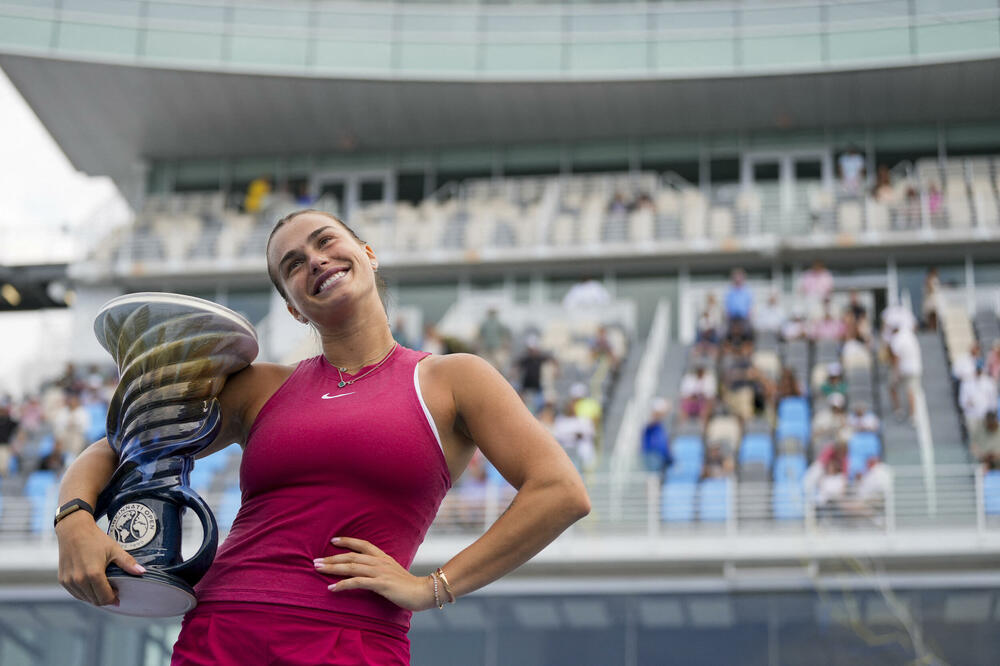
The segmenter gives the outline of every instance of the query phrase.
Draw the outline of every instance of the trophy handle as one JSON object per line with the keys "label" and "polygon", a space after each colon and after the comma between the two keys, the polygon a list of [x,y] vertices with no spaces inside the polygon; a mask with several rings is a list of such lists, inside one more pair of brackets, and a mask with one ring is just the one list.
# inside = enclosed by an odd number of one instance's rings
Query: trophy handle
{"label": "trophy handle", "polygon": [[218,527],[215,519],[209,507],[201,497],[189,488],[183,486],[171,488],[167,493],[175,499],[193,510],[200,520],[203,531],[203,541],[198,551],[190,558],[177,564],[164,567],[158,570],[163,573],[173,574],[193,585],[198,582],[208,569],[214,558],[218,544]]}

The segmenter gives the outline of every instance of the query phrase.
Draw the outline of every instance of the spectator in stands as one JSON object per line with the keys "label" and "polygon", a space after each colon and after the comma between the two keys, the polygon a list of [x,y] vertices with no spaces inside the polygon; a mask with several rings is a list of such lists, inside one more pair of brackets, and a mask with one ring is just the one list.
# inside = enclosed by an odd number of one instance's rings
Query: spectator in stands
{"label": "spectator in stands", "polygon": [[447,351],[444,339],[439,333],[435,325],[431,323],[424,325],[423,339],[420,345],[420,350],[433,354],[445,354]]}
{"label": "spectator in stands", "polygon": [[878,417],[866,404],[860,402],[856,404],[847,418],[847,426],[854,432],[878,432],[880,428],[880,421]]}
{"label": "spectator in stands", "polygon": [[904,229],[911,229],[921,227],[921,205],[919,193],[914,186],[910,186],[906,189],[904,206],[899,221],[899,226]]}
{"label": "spectator in stands", "polygon": [[788,367],[782,367],[777,387],[777,399],[779,402],[785,398],[790,397],[803,397],[803,390],[793,370]]}
{"label": "spectator in stands", "polygon": [[891,175],[888,166],[884,164],[879,164],[877,168],[876,183],[872,190],[872,195],[875,200],[880,203],[888,203],[893,199],[894,193],[891,181]]}
{"label": "spectator in stands", "polygon": [[824,302],[828,299],[833,290],[834,284],[833,276],[820,260],[816,260],[809,270],[805,271],[799,278],[798,292],[806,301],[809,318],[815,318],[821,314]]}
{"label": "spectator in stands", "polygon": [[406,320],[402,317],[397,317],[391,331],[393,338],[401,345],[405,347],[410,347],[412,346],[409,340],[406,330]]}
{"label": "spectator in stands", "polygon": [[968,430],[971,433],[981,426],[987,413],[996,410],[998,398],[997,384],[992,378],[985,374],[983,366],[978,365],[974,376],[967,379],[960,384],[959,397],[959,403],[962,408]]}
{"label": "spectator in stands", "polygon": [[766,303],[762,306],[753,310],[753,328],[761,333],[765,332],[779,334],[785,319],[785,312],[780,303],[778,292],[771,290]]}
{"label": "spectator in stands", "polygon": [[1000,380],[1000,339],[994,341],[991,349],[985,360],[985,373],[995,381]]}
{"label": "spectator in stands", "polygon": [[929,330],[937,330],[938,315],[941,285],[937,269],[932,267],[927,270],[923,287],[922,313],[924,326]]}
{"label": "spectator in stands", "polygon": [[796,310],[790,319],[783,324],[781,330],[781,338],[786,341],[797,340],[807,337],[808,329],[808,323],[804,314],[801,310]]}
{"label": "spectator in stands", "polygon": [[927,206],[931,224],[939,227],[944,226],[942,216],[943,195],[935,183],[930,183],[927,189]]}
{"label": "spectator in stands", "polygon": [[701,480],[712,478],[728,478],[733,476],[735,467],[732,455],[728,455],[724,450],[722,445],[718,442],[709,442],[706,448],[704,461],[700,477]]}
{"label": "spectator in stands", "polygon": [[295,199],[297,205],[305,208],[310,207],[314,204],[315,200],[309,189],[309,185],[308,182],[302,181],[296,189],[296,195]]}
{"label": "spectator in stands", "polygon": [[70,391],[66,394],[65,403],[55,414],[52,421],[53,435],[61,445],[62,453],[67,454],[72,461],[83,449],[88,444],[86,436],[90,427],[90,416],[82,405],[79,393]]}
{"label": "spectator in stands", "polygon": [[823,474],[818,480],[816,488],[815,500],[817,511],[822,517],[831,518],[841,515],[847,490],[847,479],[844,473],[845,465],[840,458],[830,458],[823,467]]}
{"label": "spectator in stands", "polygon": [[673,463],[669,445],[669,434],[665,424],[665,420],[670,411],[670,402],[662,398],[656,398],[653,402],[649,419],[645,427],[642,438],[642,447],[643,463],[646,470],[650,472],[655,472],[663,476]]}
{"label": "spectator in stands", "polygon": [[10,464],[13,454],[14,439],[18,429],[18,422],[15,418],[12,412],[12,403],[9,397],[5,396],[0,399],[0,478],[7,476],[10,468]]}
{"label": "spectator in stands", "polygon": [[562,304],[564,309],[583,308],[595,308],[609,304],[612,300],[611,296],[606,287],[593,277],[587,277],[572,286],[563,299]]}
{"label": "spectator in stands", "polygon": [[693,370],[684,375],[681,381],[679,392],[681,400],[681,420],[698,419],[705,423],[712,412],[717,394],[717,385],[714,375],[706,371],[706,367],[702,364],[697,364]]}
{"label": "spectator in stands", "polygon": [[995,458],[1000,457],[1000,422],[998,422],[998,415],[994,404],[994,409],[986,413],[981,424],[975,429],[970,431],[970,451],[977,460],[983,461],[988,456]]}
{"label": "spectator in stands", "polygon": [[706,296],[706,300],[696,323],[695,354],[702,356],[714,356],[723,331],[723,313],[713,292],[709,292]]}
{"label": "spectator in stands", "polygon": [[511,340],[511,330],[500,321],[497,308],[493,307],[488,310],[486,319],[480,325],[478,333],[478,346],[480,355],[501,372],[506,366]]}
{"label": "spectator in stands", "polygon": [[975,378],[977,367],[983,364],[981,357],[981,350],[978,342],[973,342],[967,351],[957,354],[952,364],[952,375],[960,384],[968,379]]}
{"label": "spectator in stands", "polygon": [[861,302],[859,292],[855,289],[851,289],[849,293],[849,302],[846,308],[844,320],[845,328],[845,338],[850,339],[856,339],[866,343],[871,340],[871,326],[866,307]]}
{"label": "spectator in stands", "polygon": [[723,340],[723,353],[727,355],[733,355],[748,356],[753,353],[755,338],[753,330],[749,328],[748,320],[741,318],[733,318],[730,322],[727,332]]}
{"label": "spectator in stands", "polygon": [[529,407],[534,411],[540,407],[543,394],[542,379],[542,368],[547,363],[556,363],[555,357],[540,349],[538,336],[533,334],[527,337],[525,350],[520,357],[516,360],[515,365],[519,373],[519,388],[522,398]]}
{"label": "spectator in stands", "polygon": [[852,145],[838,158],[838,169],[841,180],[841,185],[844,191],[849,194],[860,194],[863,188],[865,173],[865,159],[857,147]]}
{"label": "spectator in stands", "polygon": [[753,304],[753,295],[746,283],[746,272],[741,268],[735,268],[731,274],[731,281],[725,296],[725,312],[730,328],[737,319],[749,325]]}
{"label": "spectator in stands", "polygon": [[882,323],[882,338],[884,343],[888,346],[896,329],[908,329],[912,331],[916,329],[917,323],[912,311],[901,303],[896,303],[887,307],[882,313],[881,317]]}
{"label": "spectator in stands", "polygon": [[612,373],[616,373],[622,360],[619,356],[614,347],[608,334],[608,330],[606,326],[602,325],[597,328],[594,339],[590,342],[590,349],[596,363],[607,363],[609,369]]}
{"label": "spectator in stands", "polygon": [[758,369],[753,366],[751,357],[748,353],[738,355],[732,362],[726,374],[726,403],[731,412],[744,420],[748,420],[764,410],[773,391],[768,381]]}
{"label": "spectator in stands", "polygon": [[866,460],[866,470],[861,474],[855,489],[853,501],[845,501],[844,506],[845,510],[855,515],[878,519],[883,516],[886,498],[891,490],[892,485],[891,474],[887,465],[881,461],[875,455]]}
{"label": "spectator in stands", "polygon": [[812,420],[812,436],[816,447],[827,448],[831,442],[835,442],[844,434],[844,429],[848,422],[846,410],[846,399],[842,393],[834,393],[829,396],[826,406],[817,410]]}
{"label": "spectator in stands", "polygon": [[603,410],[601,402],[591,396],[586,384],[580,382],[576,382],[570,388],[570,399],[573,406],[574,413],[579,417],[588,419],[593,425],[595,432],[595,439],[599,445],[601,423],[602,425]]}
{"label": "spectator in stands", "polygon": [[575,410],[574,403],[570,401],[565,404],[563,411],[555,420],[553,427],[553,436],[562,446],[576,467],[578,471],[583,472],[590,469],[595,457],[595,437],[596,433],[593,422],[589,419],[578,415]]}
{"label": "spectator in stands", "polygon": [[839,341],[843,339],[845,334],[845,326],[843,320],[833,315],[829,300],[822,304],[822,314],[820,318],[812,323],[810,327],[810,338],[816,341]]}
{"label": "spectator in stands", "polygon": [[847,391],[847,386],[842,367],[840,363],[834,362],[827,365],[826,371],[827,371],[826,377],[820,386],[820,391],[823,396],[830,397],[835,394],[839,394],[842,399]]}
{"label": "spectator in stands", "polygon": [[[907,327],[896,327],[893,332],[889,345],[893,363],[890,393],[894,413],[901,419],[913,416],[916,391],[919,385],[922,372],[922,358],[919,343],[913,330]],[[904,390],[907,402],[908,412],[902,412],[899,397],[900,389]]]}
{"label": "spectator in stands", "polygon": [[54,472],[57,476],[61,475],[65,468],[66,463],[65,454],[61,451],[58,441],[54,449],[42,457],[37,467],[38,471],[49,471]]}
{"label": "spectator in stands", "polygon": [[251,181],[248,186],[243,205],[244,212],[253,214],[261,211],[265,206],[272,191],[272,183],[270,175],[263,175]]}

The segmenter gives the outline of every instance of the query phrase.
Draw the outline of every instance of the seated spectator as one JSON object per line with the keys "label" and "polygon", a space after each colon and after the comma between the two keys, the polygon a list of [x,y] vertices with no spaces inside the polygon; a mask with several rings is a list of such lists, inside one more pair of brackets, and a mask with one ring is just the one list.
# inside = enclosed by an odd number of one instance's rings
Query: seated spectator
{"label": "seated spectator", "polygon": [[56,445],[51,452],[42,457],[37,468],[40,471],[53,471],[57,476],[61,475],[65,468],[66,463],[65,456],[57,440]]}
{"label": "seated spectator", "polygon": [[572,402],[567,402],[562,413],[555,420],[553,427],[553,436],[559,442],[575,465],[578,471],[582,472],[590,468],[595,456],[595,431],[593,423],[590,419],[577,415]]}
{"label": "seated spectator", "polygon": [[723,340],[723,353],[729,355],[749,356],[753,352],[755,339],[754,333],[750,328],[746,319],[736,318],[731,320],[726,334]]}
{"label": "seated spectator", "polygon": [[561,306],[566,309],[599,307],[610,303],[612,299],[610,294],[605,286],[593,277],[587,277],[572,286],[564,297]]}
{"label": "seated spectator", "polygon": [[983,366],[978,366],[974,376],[967,379],[960,384],[959,397],[959,403],[964,415],[968,431],[973,432],[983,424],[986,414],[996,410],[998,398],[997,384],[993,379],[985,374]]}
{"label": "seated spectator", "polygon": [[870,365],[871,355],[866,340],[856,337],[846,339],[841,350],[841,358],[844,365],[850,368],[861,367],[866,367]]}
{"label": "seated spectator", "polygon": [[854,432],[878,432],[880,428],[880,421],[877,415],[868,406],[863,403],[858,403],[851,411],[847,418],[847,426]]}
{"label": "seated spectator", "polygon": [[985,370],[986,374],[996,381],[1000,380],[1000,339],[994,341],[993,345],[985,361]]}
{"label": "seated spectator", "polygon": [[856,195],[861,193],[865,178],[865,158],[856,146],[849,146],[846,151],[839,156],[837,165],[843,191],[848,194]]}
{"label": "seated spectator", "polygon": [[673,463],[673,459],[669,447],[669,435],[664,422],[670,410],[670,402],[662,398],[658,398],[653,401],[650,416],[643,433],[642,446],[643,463],[646,470],[650,472],[656,472],[662,476]]}
{"label": "seated spectator", "polygon": [[785,313],[783,308],[780,303],[777,291],[771,291],[766,302],[763,306],[753,309],[753,328],[758,331],[779,334],[785,321]]}
{"label": "seated spectator", "polygon": [[835,517],[841,515],[847,490],[847,481],[844,471],[844,464],[838,459],[832,458],[824,466],[822,475],[817,482],[815,500],[817,510],[820,514],[830,517]]}
{"label": "seated spectator", "polygon": [[730,285],[725,296],[725,311],[728,323],[731,327],[734,320],[741,320],[749,323],[753,304],[753,295],[746,283],[746,275],[744,269],[737,268],[732,271]]}
{"label": "seated spectator", "polygon": [[501,372],[506,366],[511,340],[511,330],[501,322],[496,308],[489,308],[486,317],[480,325],[478,333],[478,347],[480,355]]}
{"label": "seated spectator", "polygon": [[849,303],[845,311],[844,318],[845,331],[843,336],[847,339],[854,339],[866,344],[871,341],[871,326],[866,307],[860,301],[860,297],[856,289],[850,290]]}
{"label": "seated spectator", "polygon": [[681,400],[681,410],[680,415],[683,420],[698,418],[705,422],[712,411],[717,394],[717,385],[714,375],[707,372],[704,365],[698,364],[693,371],[685,374],[681,381],[679,393]]}
{"label": "seated spectator", "polygon": [[826,406],[816,412],[812,420],[812,435],[815,442],[822,446],[841,437],[845,428],[848,424],[846,408],[846,399],[842,393],[831,393]]}
{"label": "seated spectator", "polygon": [[799,340],[807,337],[808,331],[808,323],[804,313],[800,311],[796,311],[789,320],[782,325],[781,332],[781,338],[786,341]]}
{"label": "seated spectator", "polygon": [[827,375],[820,387],[820,391],[822,395],[829,398],[834,394],[839,394],[842,400],[847,392],[847,384],[844,378],[841,364],[835,362],[827,365]]}
{"label": "seated spectator", "polygon": [[783,367],[780,376],[777,387],[777,399],[779,402],[783,399],[789,397],[801,397],[804,395],[803,390],[795,374],[791,368]]}
{"label": "seated spectator", "polygon": [[798,293],[805,299],[808,312],[810,317],[818,317],[821,313],[823,304],[829,297],[833,290],[834,284],[833,276],[820,260],[816,260],[808,271],[803,272],[799,278],[797,289]]}
{"label": "seated spectator", "polygon": [[822,315],[818,320],[814,321],[810,327],[810,337],[816,341],[839,341],[843,339],[846,331],[844,322],[832,314],[829,301],[825,301],[822,307]]}
{"label": "seated spectator", "polygon": [[960,383],[975,377],[977,367],[981,362],[981,351],[978,342],[974,342],[969,349],[956,355],[952,365],[952,376]]}
{"label": "seated spectator", "polygon": [[577,416],[587,419],[592,423],[596,433],[600,434],[600,428],[603,416],[601,403],[592,397],[586,385],[581,382],[576,382],[570,388],[570,398],[574,412]]}
{"label": "seated spectator", "polygon": [[704,460],[700,478],[702,480],[709,478],[728,478],[733,476],[735,467],[732,455],[727,453],[719,442],[710,442],[706,448]]}
{"label": "seated spectator", "polygon": [[722,312],[713,292],[708,292],[705,304],[699,315],[696,325],[696,353],[703,356],[714,355],[716,347],[719,343],[723,327]]}
{"label": "seated spectator", "polygon": [[1000,459],[1000,430],[997,412],[995,409],[986,413],[980,425],[970,432],[970,451],[976,459],[982,461],[988,456]]}
{"label": "seated spectator", "polygon": [[885,501],[892,488],[892,479],[888,466],[873,456],[866,461],[866,470],[861,474],[856,486],[853,499],[845,502],[845,509],[850,513],[855,515],[878,519],[882,518],[885,507]]}
{"label": "seated spectator", "polygon": [[739,354],[730,366],[726,374],[725,380],[727,405],[732,413],[744,420],[752,418],[756,414],[764,411],[773,393],[773,388],[767,378],[754,367],[749,354]]}

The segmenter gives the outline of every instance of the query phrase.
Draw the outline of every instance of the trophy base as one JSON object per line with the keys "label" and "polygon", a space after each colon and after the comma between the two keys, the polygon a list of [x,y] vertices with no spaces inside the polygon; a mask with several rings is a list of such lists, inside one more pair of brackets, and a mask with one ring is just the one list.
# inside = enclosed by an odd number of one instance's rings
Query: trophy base
{"label": "trophy base", "polygon": [[168,617],[182,615],[197,605],[197,600],[191,587],[175,577],[149,570],[141,576],[133,576],[125,573],[113,565],[108,572],[109,583],[117,590],[120,602],[118,606],[101,606],[105,610],[117,614],[140,617]]}

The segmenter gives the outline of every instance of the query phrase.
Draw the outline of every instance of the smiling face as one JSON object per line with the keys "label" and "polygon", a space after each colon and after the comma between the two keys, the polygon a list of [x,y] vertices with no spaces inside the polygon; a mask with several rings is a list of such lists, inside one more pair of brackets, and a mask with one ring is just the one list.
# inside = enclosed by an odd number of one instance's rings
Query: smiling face
{"label": "smiling face", "polygon": [[296,319],[318,322],[327,314],[341,306],[369,296],[381,307],[375,283],[374,272],[377,262],[374,252],[337,219],[319,212],[304,212],[287,219],[273,233],[267,249],[268,271],[276,287],[285,298],[290,312]]}

